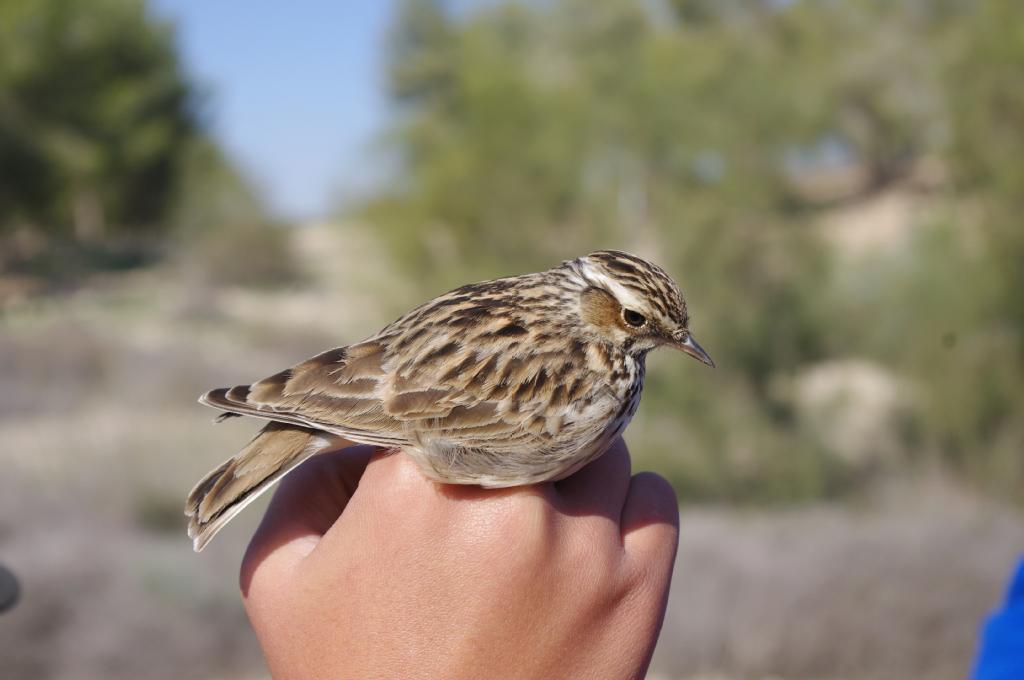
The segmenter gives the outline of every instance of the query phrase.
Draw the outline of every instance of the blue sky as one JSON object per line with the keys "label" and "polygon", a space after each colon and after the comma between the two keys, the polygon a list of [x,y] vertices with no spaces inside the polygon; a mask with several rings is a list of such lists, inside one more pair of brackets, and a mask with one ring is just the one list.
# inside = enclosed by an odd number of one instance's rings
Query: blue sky
{"label": "blue sky", "polygon": [[387,118],[384,66],[385,44],[395,8],[393,0],[354,2],[310,0],[294,3],[266,0],[227,2],[223,0],[148,0],[153,13],[176,23],[179,49],[189,75],[210,94],[206,109],[215,137],[258,186],[273,211],[281,217],[300,220],[325,215],[341,196],[367,189],[375,179],[371,148]]}

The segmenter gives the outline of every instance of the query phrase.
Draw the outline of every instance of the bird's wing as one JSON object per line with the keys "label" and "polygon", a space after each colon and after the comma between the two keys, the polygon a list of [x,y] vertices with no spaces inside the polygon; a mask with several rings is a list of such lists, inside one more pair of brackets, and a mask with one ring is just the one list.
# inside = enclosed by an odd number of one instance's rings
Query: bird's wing
{"label": "bird's wing", "polygon": [[379,395],[382,382],[386,376],[382,366],[385,350],[383,343],[369,341],[346,347],[329,350],[285,370],[252,384],[211,390],[200,398],[201,403],[232,413],[316,428],[340,435],[357,442],[390,447],[401,447],[410,443],[400,422],[385,412]]}
{"label": "bird's wing", "polygon": [[461,346],[436,362],[424,361],[404,372],[400,369],[393,375],[384,398],[384,412],[407,423],[419,437],[439,436],[454,442],[497,439],[514,445],[525,439],[537,444],[547,436],[557,434],[572,418],[572,401],[585,398],[585,392],[593,387],[584,376],[578,375],[570,358],[559,352],[522,350],[510,352],[498,347],[472,343]]}
{"label": "bird's wing", "polygon": [[322,353],[291,368],[247,386],[211,390],[200,401],[229,412],[322,429],[362,443],[393,447],[411,445],[433,437],[479,446],[481,441],[500,441],[505,446],[540,445],[564,427],[573,425],[575,418],[599,389],[595,372],[579,370],[580,358],[547,349],[509,351],[503,342],[462,342],[450,338],[393,350],[392,339],[380,338]]}

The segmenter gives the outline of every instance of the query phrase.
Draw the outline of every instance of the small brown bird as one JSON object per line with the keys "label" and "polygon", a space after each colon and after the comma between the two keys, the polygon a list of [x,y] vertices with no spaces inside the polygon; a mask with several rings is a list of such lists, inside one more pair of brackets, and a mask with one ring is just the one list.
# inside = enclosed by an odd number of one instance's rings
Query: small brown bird
{"label": "small brown bird", "polygon": [[270,420],[241,452],[204,477],[189,494],[185,510],[195,551],[201,550],[220,528],[273,483],[312,455],[358,442],[406,451],[428,477],[444,483],[505,487],[562,479],[596,458],[623,431],[637,409],[644,380],[646,353],[662,345],[678,348],[712,367],[713,361],[690,334],[686,302],[675,282],[659,267],[636,256],[618,251],[598,251],[546,271],[466,285],[425,303],[362,342],[327,351],[254,384],[210,390],[199,402],[226,411],[217,420],[241,414]]}

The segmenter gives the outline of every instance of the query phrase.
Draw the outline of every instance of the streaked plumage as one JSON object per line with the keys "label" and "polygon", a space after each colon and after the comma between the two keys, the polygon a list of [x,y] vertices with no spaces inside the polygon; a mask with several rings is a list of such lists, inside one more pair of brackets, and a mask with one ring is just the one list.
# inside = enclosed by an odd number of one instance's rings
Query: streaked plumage
{"label": "streaked plumage", "polygon": [[227,412],[220,416],[247,415],[272,421],[241,452],[202,480],[188,497],[189,533],[199,551],[219,528],[272,483],[314,453],[354,442],[401,449],[414,458],[424,473],[439,482],[501,487],[561,479],[594,459],[625,428],[639,404],[647,351],[670,344],[710,364],[710,359],[689,335],[686,303],[676,284],[661,268],[625,252],[600,251],[542,272],[463,286],[418,307],[364,341],[328,351],[253,384],[210,390],[199,401]]}

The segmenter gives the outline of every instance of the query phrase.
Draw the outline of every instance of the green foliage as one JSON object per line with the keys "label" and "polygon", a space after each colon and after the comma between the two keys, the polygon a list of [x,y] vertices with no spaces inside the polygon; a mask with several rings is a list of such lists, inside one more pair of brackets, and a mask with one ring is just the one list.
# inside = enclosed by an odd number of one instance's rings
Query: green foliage
{"label": "green foliage", "polygon": [[163,227],[178,180],[182,145],[195,131],[189,88],[182,77],[168,29],[154,23],[146,14],[143,3],[130,0],[106,0],[85,4],[67,0],[9,0],[0,7],[0,154],[4,158],[0,195],[0,229],[26,224],[52,235],[97,240],[109,232],[154,230]]}
{"label": "green foliage", "polygon": [[[273,284],[294,278],[286,231],[267,223],[265,211],[249,186],[200,128],[196,106],[196,92],[183,73],[174,46],[172,30],[149,15],[143,0],[99,0],[85,4],[71,0],[8,0],[0,5],[0,269],[29,274],[50,283],[73,283],[94,270],[122,269],[149,263],[173,251],[193,275],[215,283]],[[237,254],[248,249],[246,264]]]}
{"label": "green foliage", "polygon": [[1024,501],[1024,387],[1024,234],[1020,217],[1024,208],[1024,25],[1024,6],[1011,0],[990,0],[979,3],[968,12],[947,74],[946,105],[950,111],[952,136],[948,157],[956,180],[957,195],[975,215],[951,229],[940,256],[926,259],[922,265],[936,267],[934,279],[942,281],[943,298],[957,302],[957,308],[937,310],[936,316],[951,326],[955,343],[942,371],[925,374],[934,397],[929,424],[945,455],[977,482]]}
{"label": "green foliage", "polygon": [[[480,276],[539,267],[604,246],[619,246],[649,254],[677,274],[692,302],[695,332],[721,366],[714,374],[663,359],[650,375],[642,449],[691,497],[773,500],[831,495],[862,480],[865,470],[841,460],[800,413],[791,391],[778,388],[823,360],[850,357],[873,357],[917,396],[900,432],[907,460],[934,455],[991,489],[1024,483],[1024,431],[1012,417],[1023,407],[1024,237],[1018,220],[1024,188],[1024,61],[1024,6],[1009,0],[922,2],[645,2],[622,0],[487,3],[479,9],[455,12],[438,0],[410,0],[404,3],[393,38],[390,82],[400,116],[389,137],[400,168],[394,186],[365,207],[406,267],[442,287]],[[938,157],[955,180],[935,203],[944,217],[921,231],[905,254],[854,265],[842,264],[819,239],[818,220],[837,200],[854,201],[898,184],[924,160]],[[815,182],[844,172],[859,179],[839,193]]]}

